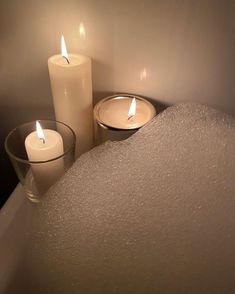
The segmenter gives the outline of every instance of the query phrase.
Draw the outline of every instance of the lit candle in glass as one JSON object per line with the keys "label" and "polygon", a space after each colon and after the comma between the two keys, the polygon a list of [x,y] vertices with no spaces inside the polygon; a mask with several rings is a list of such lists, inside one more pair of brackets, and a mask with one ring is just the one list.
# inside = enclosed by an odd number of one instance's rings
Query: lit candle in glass
{"label": "lit candle in glass", "polygon": [[39,191],[45,191],[63,174],[64,168],[63,159],[59,158],[56,160],[52,160],[62,155],[64,151],[63,145],[63,141],[61,135],[56,131],[47,129],[43,130],[39,122],[37,120],[36,125],[36,130],[28,135],[25,140],[25,146],[29,161],[31,162],[32,171],[35,181],[35,183]]}

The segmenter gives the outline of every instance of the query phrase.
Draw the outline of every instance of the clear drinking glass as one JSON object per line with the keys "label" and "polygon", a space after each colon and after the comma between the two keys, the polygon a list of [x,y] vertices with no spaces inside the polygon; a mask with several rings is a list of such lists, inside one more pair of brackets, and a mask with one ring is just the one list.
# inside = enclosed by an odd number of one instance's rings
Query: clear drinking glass
{"label": "clear drinking glass", "polygon": [[26,152],[25,141],[29,134],[36,131],[36,122],[34,121],[18,126],[9,133],[5,141],[5,149],[8,154],[20,181],[29,199],[34,202],[39,202],[42,197],[47,191],[68,169],[74,163],[74,157],[76,138],[73,130],[65,124],[61,122],[50,120],[39,120],[40,124],[43,130],[53,130],[59,133],[62,138],[63,152],[60,156],[56,155],[53,159],[53,155],[49,160],[42,160],[30,161]]}

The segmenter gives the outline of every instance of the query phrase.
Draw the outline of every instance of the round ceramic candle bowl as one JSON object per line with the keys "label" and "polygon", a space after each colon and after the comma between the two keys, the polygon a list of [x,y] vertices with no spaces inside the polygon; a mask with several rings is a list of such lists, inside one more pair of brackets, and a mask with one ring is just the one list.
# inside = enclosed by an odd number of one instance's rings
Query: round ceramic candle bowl
{"label": "round ceramic candle bowl", "polygon": [[22,184],[28,198],[34,202],[39,202],[47,191],[68,169],[73,164],[74,160],[75,143],[76,141],[74,131],[68,126],[61,122],[50,120],[39,120],[40,129],[36,131],[36,123],[35,121],[23,124],[17,127],[10,132],[6,138],[5,143],[5,148],[21,184]]}

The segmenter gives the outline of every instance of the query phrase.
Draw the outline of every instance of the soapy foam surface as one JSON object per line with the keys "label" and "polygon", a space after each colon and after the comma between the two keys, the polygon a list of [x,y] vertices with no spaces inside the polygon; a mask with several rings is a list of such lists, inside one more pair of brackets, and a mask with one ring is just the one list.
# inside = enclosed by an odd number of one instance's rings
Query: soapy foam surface
{"label": "soapy foam surface", "polygon": [[235,119],[225,114],[206,106],[194,104],[182,104],[167,109],[125,142],[108,142],[83,155],[60,181],[49,192],[44,202],[36,207],[34,232],[29,243],[25,261],[26,267],[24,274],[28,293],[100,293],[105,294],[118,293],[122,294],[189,293],[235,293],[234,271],[235,267],[235,179]]}

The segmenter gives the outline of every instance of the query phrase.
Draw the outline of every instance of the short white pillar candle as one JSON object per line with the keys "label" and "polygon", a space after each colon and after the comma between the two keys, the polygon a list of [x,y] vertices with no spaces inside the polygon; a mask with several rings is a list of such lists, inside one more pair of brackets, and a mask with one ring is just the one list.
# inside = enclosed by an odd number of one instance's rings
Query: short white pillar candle
{"label": "short white pillar candle", "polygon": [[63,140],[61,136],[57,131],[48,129],[42,130],[42,129],[38,121],[36,123],[36,130],[28,135],[25,140],[25,146],[28,157],[31,163],[32,171],[35,181],[36,186],[39,192],[42,193],[46,191],[63,173],[64,169],[63,159],[61,158],[55,159],[63,154],[64,150],[63,145]]}

